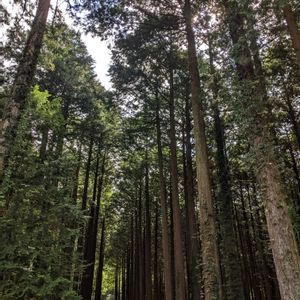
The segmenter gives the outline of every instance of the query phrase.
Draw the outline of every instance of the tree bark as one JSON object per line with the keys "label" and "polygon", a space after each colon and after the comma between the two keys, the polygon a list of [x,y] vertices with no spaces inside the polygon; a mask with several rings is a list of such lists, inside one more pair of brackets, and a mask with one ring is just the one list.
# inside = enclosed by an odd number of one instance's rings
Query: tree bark
{"label": "tree bark", "polygon": [[50,5],[50,0],[39,0],[37,10],[23,51],[21,60],[18,67],[10,98],[5,108],[3,117],[0,121],[0,182],[2,181],[9,154],[9,148],[14,145],[14,141],[17,133],[18,122],[26,104],[26,98],[32,85],[39,55],[46,26],[47,18]]}
{"label": "tree bark", "polygon": [[256,178],[263,189],[265,196],[265,211],[268,229],[281,295],[283,299],[295,300],[300,298],[300,259],[296,241],[286,202],[286,193],[284,190],[284,185],[281,178],[276,155],[272,145],[272,139],[271,128],[268,117],[268,104],[265,100],[265,94],[258,83],[255,74],[248,45],[245,41],[244,19],[243,15],[239,13],[239,8],[237,3],[233,1],[222,0],[226,11],[229,29],[233,45],[239,48],[234,57],[238,76],[240,81],[244,107],[253,121],[251,122],[252,132],[253,147],[256,158],[257,168]]}
{"label": "tree bark", "polygon": [[158,205],[156,201],[155,212],[155,218],[154,237],[154,262],[153,266],[154,284],[153,299],[155,300],[159,300],[159,290],[160,288],[159,283],[159,279],[158,254],[158,211]]}
{"label": "tree bark", "polygon": [[[90,214],[85,234],[85,240],[84,253],[83,258],[86,264],[87,264],[84,269],[80,287],[81,287],[80,292],[82,296],[83,300],[91,300],[94,269],[95,255],[95,250],[97,235],[98,234],[94,235],[94,225],[96,222],[96,213],[97,215],[96,208],[97,208],[95,203],[97,195],[97,186],[99,174],[100,147],[100,144],[98,147],[96,162],[92,200],[90,206]],[[95,227],[97,228],[98,223]]]}
{"label": "tree bark", "polygon": [[189,288],[190,296],[192,300],[197,300],[201,299],[201,291],[199,281],[200,283],[200,254],[201,254],[199,241],[197,236],[198,236],[196,220],[196,216],[194,198],[193,175],[192,157],[191,134],[192,127],[191,124],[190,113],[189,88],[186,96],[185,111],[185,127],[183,130],[183,155],[184,177],[184,190],[185,198],[186,220],[186,229],[187,251],[186,257],[187,263]]}
{"label": "tree bark", "polygon": [[175,126],[175,101],[174,97],[173,76],[173,70],[170,71],[170,137],[171,167],[171,179],[172,197],[173,211],[174,237],[174,246],[175,268],[175,299],[186,300],[186,285],[185,276],[184,257],[183,240],[181,220],[181,213],[179,203],[178,179],[177,162],[177,158]]}
{"label": "tree bark", "polygon": [[148,153],[146,149],[145,168],[145,300],[151,300],[152,298],[152,283],[151,262],[151,223],[150,204],[149,183],[149,172]]}
{"label": "tree bark", "polygon": [[125,269],[126,271],[125,265],[125,261],[126,261],[124,257],[122,259],[122,270],[121,274],[122,274],[121,278],[122,282],[121,295],[122,295],[121,300],[125,300],[126,292],[126,278]]}
{"label": "tree bark", "polygon": [[48,142],[49,129],[47,125],[43,125],[41,131],[42,131],[42,135],[41,144],[39,151],[39,156],[42,162],[45,161],[46,157],[46,154]]}
{"label": "tree bark", "polygon": [[297,60],[297,62],[299,65],[300,67],[300,32],[298,28],[297,22],[295,17],[295,13],[294,13],[290,4],[286,4],[285,6],[284,4],[283,11],[284,17],[287,24],[287,28],[289,33],[291,37],[292,42],[295,52]]}
{"label": "tree bark", "polygon": [[188,59],[190,72],[192,95],[192,108],[194,123],[194,131],[196,150],[196,161],[198,188],[198,192],[200,204],[200,232],[202,252],[202,259],[203,269],[202,274],[204,283],[205,299],[217,299],[222,298],[221,291],[221,282],[219,260],[216,239],[217,234],[216,231],[214,204],[211,189],[210,174],[205,129],[204,114],[201,102],[201,90],[194,34],[192,26],[191,5],[189,0],[185,0],[183,10],[185,21],[188,46]]}
{"label": "tree bark", "polygon": [[[131,270],[131,251],[130,242],[128,246],[127,245],[127,250],[126,267],[126,299],[130,299],[131,283],[131,276],[130,278]],[[99,299],[94,299],[97,300]]]}
{"label": "tree bark", "polygon": [[88,155],[85,172],[85,176],[83,189],[82,198],[82,210],[85,210],[87,205],[87,199],[89,182],[90,170],[91,166],[92,154],[94,142],[94,138],[92,137],[91,137],[89,146]]}
{"label": "tree bark", "polygon": [[137,250],[139,254],[138,257],[138,266],[139,264],[138,270],[138,274],[139,291],[138,298],[140,299],[144,299],[145,295],[144,282],[145,282],[144,277],[144,257],[143,236],[142,231],[143,233],[143,225],[142,227],[143,222],[143,218],[142,199],[142,193],[143,189],[142,185],[142,181],[141,181],[139,194],[138,211],[138,217],[137,215],[138,220],[137,237],[139,246]]}
{"label": "tree bark", "polygon": [[104,261],[105,241],[105,216],[104,216],[102,221],[101,236],[99,254],[99,258],[97,274],[96,281],[95,296],[95,300],[101,300],[102,290],[102,281],[103,271]]}
{"label": "tree bark", "polygon": [[115,288],[114,292],[115,296],[114,298],[115,300],[119,300],[119,267],[120,266],[116,265],[115,274]]}
{"label": "tree bark", "polygon": [[76,167],[74,174],[73,181],[72,195],[71,196],[74,204],[78,203],[77,202],[78,192],[78,186],[80,170],[81,166],[82,158],[82,143],[79,143],[78,155]]}
{"label": "tree bark", "polygon": [[234,230],[233,205],[228,162],[225,150],[225,144],[224,131],[218,104],[218,84],[214,64],[214,58],[211,38],[209,36],[209,49],[210,71],[213,78],[212,84],[213,100],[212,106],[214,115],[214,119],[215,139],[217,147],[217,155],[216,159],[218,170],[218,213],[219,211],[218,219],[220,224],[221,240],[221,262],[223,258],[223,263],[225,279],[225,289],[226,299],[244,299],[244,295],[241,270],[241,265],[237,245],[236,235]]}
{"label": "tree bark", "polygon": [[163,166],[163,157],[161,139],[161,135],[160,118],[159,113],[160,107],[158,95],[156,95],[156,120],[157,142],[158,159],[159,173],[160,197],[161,205],[162,230],[162,247],[163,253],[164,275],[165,299],[168,300],[173,300],[172,280],[171,269],[171,261],[169,241],[168,228],[167,206],[166,201],[166,190]]}

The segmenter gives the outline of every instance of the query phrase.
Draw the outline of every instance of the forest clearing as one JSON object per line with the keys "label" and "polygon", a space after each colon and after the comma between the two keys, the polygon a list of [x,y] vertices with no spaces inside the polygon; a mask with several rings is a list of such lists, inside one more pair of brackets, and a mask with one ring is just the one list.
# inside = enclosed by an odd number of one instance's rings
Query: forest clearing
{"label": "forest clearing", "polygon": [[285,300],[300,300],[300,3],[296,0],[76,0],[4,0],[0,5],[1,48],[0,77],[0,300]]}

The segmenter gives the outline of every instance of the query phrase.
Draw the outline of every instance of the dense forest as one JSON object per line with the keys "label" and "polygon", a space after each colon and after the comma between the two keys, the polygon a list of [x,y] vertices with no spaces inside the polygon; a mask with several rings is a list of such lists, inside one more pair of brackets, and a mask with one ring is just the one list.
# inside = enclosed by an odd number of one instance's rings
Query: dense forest
{"label": "dense forest", "polygon": [[[0,4],[0,22],[2,29],[0,79],[0,300],[6,300],[109,300],[300,300],[300,3],[296,0],[81,0],[56,1],[44,0],[12,0],[15,9],[11,11],[5,3]],[[82,39],[82,33],[91,34],[96,39],[109,41],[112,56],[109,71],[112,88],[105,89],[95,74],[95,63]]]}

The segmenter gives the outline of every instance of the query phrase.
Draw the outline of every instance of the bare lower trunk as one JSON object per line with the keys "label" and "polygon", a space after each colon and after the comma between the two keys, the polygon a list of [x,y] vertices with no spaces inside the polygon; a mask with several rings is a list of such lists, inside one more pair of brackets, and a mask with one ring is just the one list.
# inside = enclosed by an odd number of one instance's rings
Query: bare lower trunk
{"label": "bare lower trunk", "polygon": [[99,258],[97,274],[96,281],[95,296],[95,300],[101,300],[102,288],[102,283],[103,271],[104,261],[105,241],[105,217],[104,215],[102,222],[101,236],[99,254]]}
{"label": "bare lower trunk", "polygon": [[[96,221],[96,216],[98,216],[97,209],[100,209],[95,203],[96,198],[97,194],[97,190],[99,171],[100,150],[100,146],[98,146],[97,156],[96,163],[94,179],[92,200],[90,206],[90,215],[87,228],[86,227],[85,238],[84,254],[83,256],[84,260],[87,265],[84,269],[81,282],[81,286],[80,293],[84,300],[88,300],[91,298],[92,292],[93,277],[94,271],[95,253],[97,234],[95,236],[94,232],[97,228],[98,218]],[[102,174],[100,178],[104,175]]]}
{"label": "bare lower trunk", "polygon": [[171,261],[169,241],[168,228],[167,206],[166,203],[166,193],[165,180],[163,170],[163,158],[161,140],[161,133],[159,111],[159,100],[157,95],[156,98],[157,103],[156,114],[156,118],[157,140],[158,156],[159,172],[160,196],[161,206],[162,230],[162,241],[163,259],[165,294],[165,300],[172,300],[173,298],[172,282],[171,269]]}
{"label": "bare lower trunk", "polygon": [[185,127],[186,134],[182,136],[184,139],[183,143],[185,146],[183,150],[184,179],[185,204],[186,210],[186,228],[187,252],[186,256],[188,273],[188,279],[190,296],[192,300],[199,300],[201,297],[201,292],[199,281],[200,283],[200,266],[199,268],[200,260],[200,246],[197,229],[195,207],[194,198],[193,175],[192,157],[191,134],[190,106],[190,102],[188,96],[189,88],[186,99],[185,115],[186,129]]}
{"label": "bare lower trunk", "polygon": [[145,300],[151,300],[152,298],[152,282],[151,263],[152,259],[151,258],[151,222],[150,205],[149,184],[149,174],[148,157],[148,153],[146,153],[145,180]]}
{"label": "bare lower trunk", "polygon": [[159,252],[158,245],[158,211],[157,204],[156,202],[155,213],[155,218],[154,237],[154,262],[153,266],[154,280],[154,284],[153,299],[155,300],[159,300],[159,288],[160,290],[159,281],[159,268],[158,263],[159,265],[158,258],[158,250]]}
{"label": "bare lower trunk", "polygon": [[139,249],[138,247],[139,256],[138,254],[139,259],[137,263],[139,264],[138,280],[139,288],[139,294],[138,298],[140,299],[144,299],[145,297],[145,292],[144,281],[145,283],[144,276],[144,257],[143,228],[143,219],[142,198],[142,190],[143,190],[142,186],[142,182],[141,181],[140,188],[139,198],[138,209],[138,225],[137,234]]}
{"label": "bare lower trunk", "polygon": [[175,294],[177,299],[186,300],[186,287],[185,274],[184,259],[183,244],[181,222],[181,215],[179,203],[178,181],[177,160],[176,142],[175,127],[175,103],[173,85],[173,72],[171,69],[170,76],[170,141],[171,163],[171,177],[172,199],[173,213],[174,235],[174,249],[175,271]]}

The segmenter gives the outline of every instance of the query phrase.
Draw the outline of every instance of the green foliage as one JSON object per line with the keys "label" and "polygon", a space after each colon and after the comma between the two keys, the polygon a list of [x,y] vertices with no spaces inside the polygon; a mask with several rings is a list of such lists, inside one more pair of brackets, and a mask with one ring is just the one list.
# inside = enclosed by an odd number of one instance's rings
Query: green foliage
{"label": "green foliage", "polygon": [[47,90],[43,91],[40,91],[39,86],[35,84],[31,97],[31,102],[35,109],[35,113],[37,114],[39,122],[46,124],[52,128],[58,128],[63,121],[63,116],[61,112],[61,102],[62,102],[61,98],[53,98],[52,96],[50,101],[50,96],[51,96]]}
{"label": "green foliage", "polygon": [[[60,20],[54,19],[45,36],[34,85],[18,127],[18,132],[0,194],[0,299],[16,299],[33,300],[80,299],[77,288],[87,261],[82,261],[85,239],[92,234],[87,230],[93,211],[99,177],[104,176],[100,205],[100,221],[105,216],[107,223],[102,295],[114,294],[115,269],[125,260],[129,247],[134,252],[132,241],[138,232],[137,223],[141,222],[141,230],[145,230],[145,165],[149,165],[149,191],[152,232],[154,228],[154,218],[159,210],[159,176],[157,160],[156,110],[159,103],[162,149],[166,190],[169,205],[172,194],[170,186],[170,112],[169,101],[171,89],[175,97],[176,148],[179,196],[183,219],[187,220],[185,201],[187,135],[191,134],[192,177],[195,177],[195,161],[194,136],[186,121],[191,113],[190,101],[191,93],[186,37],[181,6],[171,1],[69,1],[72,12],[84,12],[83,19],[79,20],[85,30],[102,36],[113,35],[114,41],[110,74],[115,89],[107,93],[98,81],[94,72],[94,63],[77,31],[70,28]],[[275,278],[263,211],[264,198],[254,177],[256,157],[251,150],[253,129],[259,114],[269,114],[275,148],[281,160],[280,165],[290,203],[290,213],[295,230],[299,234],[299,148],[300,142],[299,119],[299,71],[286,33],[266,1],[255,3],[261,10],[251,11],[247,1],[236,2],[244,19],[243,37],[230,49],[228,21],[217,1],[191,1],[195,16],[193,23],[195,31],[201,87],[200,99],[204,112],[209,158],[214,194],[218,194],[222,181],[219,177],[216,158],[219,150],[216,144],[215,113],[218,108],[223,130],[224,164],[229,177],[226,189],[231,192],[234,211],[234,222],[241,242],[237,248],[247,267],[259,266],[251,275],[259,282]],[[17,64],[25,31],[15,29],[9,32],[10,45],[6,49],[6,58]],[[240,80],[234,61],[246,66],[250,58],[243,56],[245,44],[249,48],[257,79]],[[252,99],[261,83],[270,102],[268,110],[261,112],[261,107]],[[0,92],[0,114],[9,98],[8,90],[12,81],[11,73]],[[161,246],[157,250],[160,277],[162,278]],[[87,192],[87,209],[81,209],[85,187]],[[259,267],[264,261],[267,274],[263,278]],[[221,194],[216,204],[217,213],[223,198]],[[160,243],[161,233],[158,227],[155,239]],[[197,199],[196,182],[191,191]],[[99,151],[100,163],[97,170],[96,156]],[[173,220],[168,206],[168,221]],[[270,286],[275,290],[277,283],[269,282]],[[102,175],[102,158],[106,167]],[[175,79],[171,88],[170,74]],[[196,203],[195,210],[197,215],[200,205]],[[249,292],[255,288],[249,282]],[[98,227],[97,248],[100,235]],[[245,246],[248,238],[250,247]],[[89,151],[91,155],[88,170]]]}

